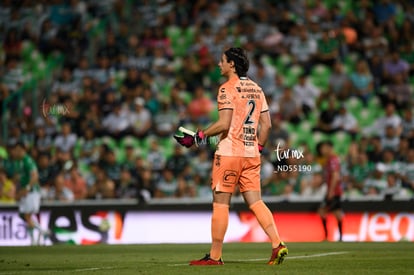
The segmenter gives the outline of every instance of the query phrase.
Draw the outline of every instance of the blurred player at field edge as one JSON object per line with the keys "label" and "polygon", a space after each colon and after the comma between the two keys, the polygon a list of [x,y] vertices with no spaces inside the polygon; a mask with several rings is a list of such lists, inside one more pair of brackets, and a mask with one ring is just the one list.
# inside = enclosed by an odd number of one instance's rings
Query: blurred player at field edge
{"label": "blurred player at field edge", "polygon": [[317,145],[318,154],[319,153],[323,159],[324,163],[324,171],[325,181],[327,185],[327,192],[326,196],[319,209],[319,214],[321,217],[325,235],[325,239],[329,238],[328,237],[327,220],[327,213],[332,212],[337,220],[339,233],[339,240],[342,241],[342,229],[343,213],[341,203],[341,199],[342,191],[340,171],[341,171],[340,163],[340,159],[334,152],[333,145],[331,141],[323,141]]}
{"label": "blurred player at field edge", "polygon": [[[6,161],[5,169],[9,177],[15,182],[17,189],[17,198],[19,202],[19,215],[26,223],[29,235],[30,235],[32,245],[38,243],[41,235],[44,238],[48,237],[49,232],[41,228],[34,215],[39,213],[41,197],[39,181],[38,180],[38,170],[35,162],[26,152],[24,144],[19,142],[15,144],[11,150],[11,158]],[[39,232],[37,242],[35,241],[34,234],[36,228]]]}
{"label": "blurred player at field edge", "polygon": [[213,209],[211,225],[212,242],[210,253],[200,260],[191,261],[189,265],[222,265],[222,250],[224,237],[228,226],[230,200],[237,184],[245,201],[256,217],[259,223],[272,242],[272,255],[267,264],[281,264],[288,252],[286,245],[281,241],[271,212],[261,199],[260,168],[260,153],[267,139],[271,126],[270,116],[264,93],[260,87],[246,76],[249,66],[249,62],[245,51],[240,48],[230,48],[224,52],[218,65],[222,75],[228,79],[219,89],[217,97],[219,116],[218,120],[203,131],[197,131],[195,139],[201,140],[213,136],[220,135],[220,140],[215,153],[213,163],[211,187],[213,191]]}

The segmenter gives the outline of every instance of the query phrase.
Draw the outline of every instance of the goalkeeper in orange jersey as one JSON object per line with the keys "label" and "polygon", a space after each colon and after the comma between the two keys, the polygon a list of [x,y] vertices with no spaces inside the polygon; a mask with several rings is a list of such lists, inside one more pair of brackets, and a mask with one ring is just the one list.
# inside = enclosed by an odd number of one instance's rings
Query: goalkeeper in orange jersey
{"label": "goalkeeper in orange jersey", "polygon": [[173,136],[182,146],[189,147],[203,143],[210,137],[219,135],[219,141],[213,162],[211,187],[213,192],[213,210],[211,224],[212,245],[209,253],[203,259],[191,261],[189,265],[222,265],[222,249],[224,237],[227,229],[229,217],[229,206],[232,194],[238,185],[245,201],[256,217],[259,223],[271,241],[273,250],[268,265],[281,264],[288,253],[287,247],[281,240],[271,212],[261,198],[260,171],[260,154],[266,142],[271,126],[271,122],[267,103],[262,89],[253,81],[247,77],[249,62],[245,51],[240,48],[230,48],[224,52],[218,65],[222,75],[228,79],[219,89],[217,97],[219,116],[218,120],[206,129],[192,132],[180,126],[182,134]]}

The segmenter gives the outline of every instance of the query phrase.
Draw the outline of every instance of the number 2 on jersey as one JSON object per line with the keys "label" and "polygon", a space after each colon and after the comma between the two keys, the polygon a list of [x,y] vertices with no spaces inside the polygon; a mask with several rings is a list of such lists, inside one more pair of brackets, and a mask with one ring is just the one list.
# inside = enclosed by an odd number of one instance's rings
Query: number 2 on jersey
{"label": "number 2 on jersey", "polygon": [[255,121],[251,120],[251,116],[252,116],[256,107],[256,102],[253,100],[249,100],[247,103],[249,110],[249,111],[245,119],[244,124],[246,125],[250,125],[255,123],[253,122]]}

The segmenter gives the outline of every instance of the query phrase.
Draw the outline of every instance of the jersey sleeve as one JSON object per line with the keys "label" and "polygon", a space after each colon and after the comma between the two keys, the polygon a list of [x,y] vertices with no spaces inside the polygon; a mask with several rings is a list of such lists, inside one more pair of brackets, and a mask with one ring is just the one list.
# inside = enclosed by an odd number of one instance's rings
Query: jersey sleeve
{"label": "jersey sleeve", "polygon": [[340,171],[340,161],[338,157],[332,157],[329,162],[329,167],[330,171],[334,172],[336,171]]}
{"label": "jersey sleeve", "polygon": [[232,92],[229,86],[225,85],[222,85],[219,89],[218,96],[217,94],[218,111],[227,109],[232,110],[234,109],[234,99],[231,97],[233,97]]}
{"label": "jersey sleeve", "polygon": [[33,159],[29,158],[25,158],[25,170],[26,168],[29,174],[33,172],[37,172],[38,170],[36,165]]}

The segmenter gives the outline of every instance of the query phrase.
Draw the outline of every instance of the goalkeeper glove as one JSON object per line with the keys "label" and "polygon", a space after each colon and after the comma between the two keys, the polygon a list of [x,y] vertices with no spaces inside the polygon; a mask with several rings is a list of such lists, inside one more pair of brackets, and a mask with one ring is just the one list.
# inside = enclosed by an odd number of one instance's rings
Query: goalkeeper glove
{"label": "goalkeeper glove", "polygon": [[183,127],[179,127],[180,134],[175,134],[174,137],[180,145],[185,146],[183,147],[189,148],[194,144],[198,147],[203,141],[206,138],[203,132],[201,131],[194,132],[190,130]]}

